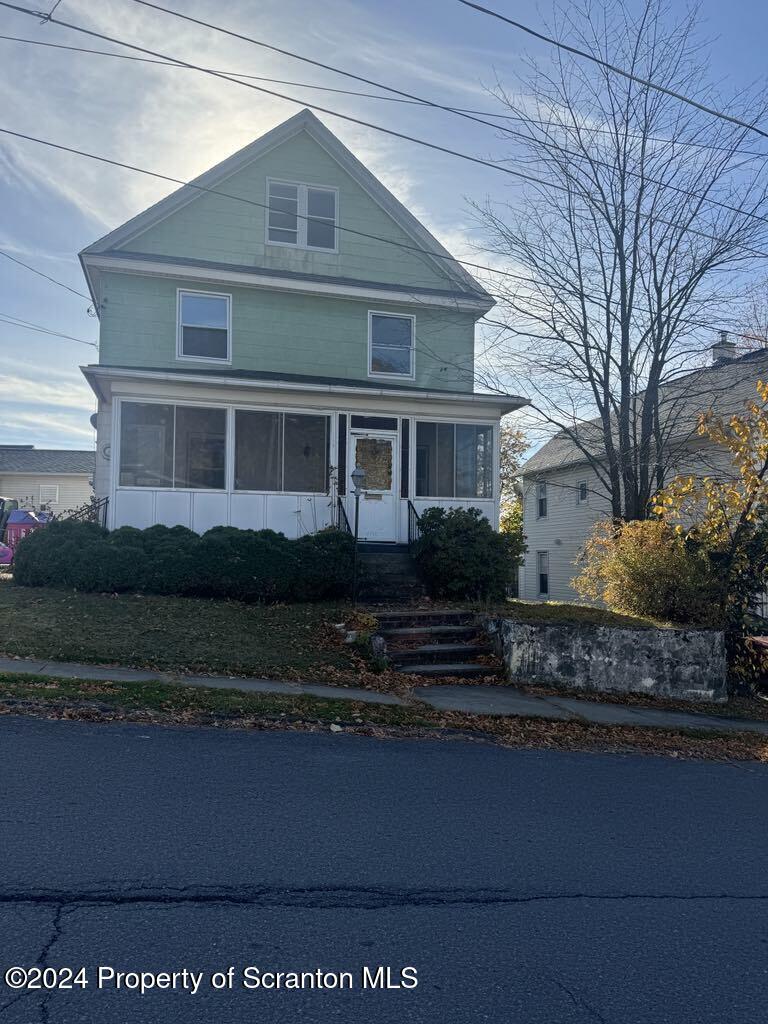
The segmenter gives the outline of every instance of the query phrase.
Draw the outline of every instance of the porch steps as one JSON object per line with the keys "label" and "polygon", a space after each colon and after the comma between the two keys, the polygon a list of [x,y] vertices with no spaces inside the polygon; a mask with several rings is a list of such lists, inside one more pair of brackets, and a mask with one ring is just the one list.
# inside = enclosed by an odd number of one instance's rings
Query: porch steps
{"label": "porch steps", "polygon": [[391,545],[386,548],[382,545],[363,544],[358,547],[359,573],[358,599],[369,604],[416,604],[425,597],[425,589],[406,546]]}
{"label": "porch steps", "polygon": [[500,667],[494,656],[493,648],[482,633],[482,628],[475,613],[450,610],[403,610],[379,613],[379,635],[386,641],[386,657],[394,670],[405,674],[436,677],[478,677],[496,675]]}

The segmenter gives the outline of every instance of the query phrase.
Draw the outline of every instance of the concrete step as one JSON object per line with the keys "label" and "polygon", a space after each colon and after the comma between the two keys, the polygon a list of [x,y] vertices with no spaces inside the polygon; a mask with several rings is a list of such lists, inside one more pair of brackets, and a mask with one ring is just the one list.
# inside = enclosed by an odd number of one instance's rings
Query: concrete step
{"label": "concrete step", "polygon": [[468,677],[491,676],[496,674],[496,669],[492,666],[475,663],[439,663],[407,664],[399,670],[404,674],[410,674],[426,676],[457,676]]}
{"label": "concrete step", "polygon": [[422,629],[433,626],[458,626],[475,624],[476,618],[475,613],[463,611],[429,609],[425,610],[411,611],[393,610],[389,612],[381,612],[378,616],[380,630],[398,628],[418,628]]}
{"label": "concrete step", "polygon": [[488,645],[484,644],[442,643],[425,645],[410,649],[394,649],[388,648],[387,653],[388,660],[395,667],[407,664],[424,662],[453,663],[466,663],[479,656],[492,654],[492,648]]}
{"label": "concrete step", "polygon": [[447,624],[443,625],[431,625],[407,627],[389,627],[379,628],[378,633],[383,636],[395,642],[399,639],[427,639],[433,637],[437,638],[454,639],[473,636],[478,633],[478,628],[473,625],[458,625]]}

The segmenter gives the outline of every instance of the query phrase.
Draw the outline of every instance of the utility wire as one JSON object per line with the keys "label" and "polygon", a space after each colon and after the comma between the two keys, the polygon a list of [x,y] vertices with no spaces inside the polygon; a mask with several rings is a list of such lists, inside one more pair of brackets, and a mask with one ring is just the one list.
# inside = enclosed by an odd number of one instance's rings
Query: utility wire
{"label": "utility wire", "polygon": [[9,314],[0,311],[0,321],[9,325],[39,332],[45,334],[54,336],[92,347],[98,348],[97,343],[78,338],[14,317]]}
{"label": "utility wire", "polygon": [[64,289],[79,297],[83,298],[90,302],[91,298],[87,295],[44,273],[18,259],[7,252],[0,250],[0,255],[17,264],[31,272]]}
{"label": "utility wire", "polygon": [[[178,62],[173,58],[156,59],[137,57],[131,54],[122,54],[57,44],[42,43],[41,45],[53,46],[74,51],[113,57],[158,65],[178,69],[195,70],[221,77],[236,84],[249,85],[245,82],[240,82],[234,76],[240,74],[236,72],[229,72]],[[707,203],[722,209],[768,223],[768,218],[739,206],[734,206],[709,196],[705,196],[669,182],[661,181],[641,172],[626,168],[626,173],[632,177],[641,178],[646,182]],[[330,91],[358,96],[367,96],[371,98],[438,108],[451,113],[464,114],[460,109],[441,105],[423,99],[405,100],[395,97],[379,96],[345,90],[330,90]],[[563,155],[581,160],[585,160],[613,171],[613,165],[595,156],[589,156],[577,150],[572,150],[560,145],[559,150]],[[527,142],[538,141],[523,133],[481,119],[481,123]],[[293,83],[256,76],[242,74],[240,77],[263,81],[276,82],[310,89],[323,88],[299,83]],[[501,166],[505,161],[483,161],[499,170],[509,170]],[[72,25],[65,25],[78,31],[89,31]],[[110,40],[121,45],[132,46],[119,40]],[[768,154],[751,154],[755,156],[761,156],[768,161]],[[554,125],[565,129],[576,130],[570,126]],[[669,140],[658,140],[670,145],[675,145]],[[535,121],[540,125],[549,126],[547,122]],[[423,145],[430,145],[422,140],[414,140]],[[722,147],[727,152],[736,152],[736,150]],[[550,187],[559,187],[553,183],[549,183]],[[57,20],[57,24],[66,24]],[[516,119],[525,122],[524,118]],[[1,36],[0,38],[16,38]],[[145,0],[135,0],[143,3]],[[293,99],[298,103],[303,101]],[[29,42],[18,39],[16,41]],[[479,120],[477,117],[470,120]],[[342,117],[346,115],[336,114]]]}
{"label": "utility wire", "polygon": [[[708,114],[748,130],[768,139],[768,133],[755,125],[720,111],[673,90],[657,84],[650,80],[637,76],[590,53],[550,37],[504,15],[469,0],[459,0],[460,3],[479,12],[500,20],[540,40],[572,54],[586,59],[629,80],[669,96]],[[133,0],[142,3],[146,0]]]}
{"label": "utility wire", "polygon": [[[234,71],[215,69],[223,74],[252,80],[356,97],[414,106],[434,106],[431,101],[384,95],[357,90],[344,89],[313,83],[286,80]],[[54,49],[109,57],[175,69],[191,70],[173,60],[164,60],[45,41],[37,39],[0,34],[0,40],[11,41]],[[709,143],[676,140],[655,136],[644,136],[628,133],[627,138],[639,141],[646,141],[663,145],[727,152],[735,151],[751,157],[768,160],[768,153],[730,147]],[[442,108],[453,112],[469,114],[509,121],[536,124],[543,127],[551,127],[553,123],[532,117],[455,106]],[[582,131],[614,137],[614,133],[608,129],[591,126],[579,127],[558,122],[555,126],[562,131]],[[499,129],[504,130],[503,126],[497,125]]]}

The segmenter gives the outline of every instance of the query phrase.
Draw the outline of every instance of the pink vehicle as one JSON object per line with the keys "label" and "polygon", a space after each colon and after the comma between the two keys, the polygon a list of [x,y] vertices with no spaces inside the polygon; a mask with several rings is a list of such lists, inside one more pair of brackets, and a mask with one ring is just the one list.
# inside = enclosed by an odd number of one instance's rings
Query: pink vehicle
{"label": "pink vehicle", "polygon": [[42,512],[37,514],[23,510],[16,510],[11,512],[8,518],[5,533],[5,545],[12,551],[23,537],[37,528],[47,525],[51,518],[49,513]]}
{"label": "pink vehicle", "polygon": [[12,562],[13,556],[13,550],[7,545],[0,542],[0,566],[8,565]]}

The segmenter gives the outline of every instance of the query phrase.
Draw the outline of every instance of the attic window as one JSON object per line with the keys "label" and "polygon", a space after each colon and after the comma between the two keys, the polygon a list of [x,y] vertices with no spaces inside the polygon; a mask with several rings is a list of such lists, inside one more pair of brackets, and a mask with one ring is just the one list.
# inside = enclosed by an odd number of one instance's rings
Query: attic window
{"label": "attic window", "polygon": [[183,359],[223,362],[230,361],[230,295],[202,292],[178,291],[178,304],[177,357]]}
{"label": "attic window", "polygon": [[267,242],[271,244],[336,252],[337,190],[296,183],[276,181],[269,179],[268,186]]}

